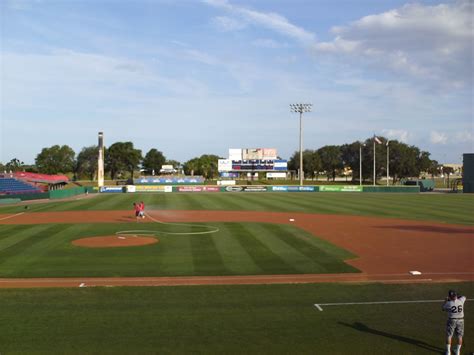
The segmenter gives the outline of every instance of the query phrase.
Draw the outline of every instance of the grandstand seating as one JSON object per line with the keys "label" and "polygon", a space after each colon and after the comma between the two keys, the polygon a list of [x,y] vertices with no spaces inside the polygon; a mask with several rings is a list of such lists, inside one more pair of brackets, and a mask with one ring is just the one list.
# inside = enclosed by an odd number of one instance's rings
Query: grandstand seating
{"label": "grandstand seating", "polygon": [[69,180],[67,176],[63,175],[54,175],[42,174],[26,172],[15,172],[14,175],[15,178],[30,182],[42,183],[53,184],[67,183]]}
{"label": "grandstand seating", "polygon": [[6,194],[8,195],[19,194],[38,193],[42,192],[40,189],[25,182],[12,178],[0,178],[0,194]]}

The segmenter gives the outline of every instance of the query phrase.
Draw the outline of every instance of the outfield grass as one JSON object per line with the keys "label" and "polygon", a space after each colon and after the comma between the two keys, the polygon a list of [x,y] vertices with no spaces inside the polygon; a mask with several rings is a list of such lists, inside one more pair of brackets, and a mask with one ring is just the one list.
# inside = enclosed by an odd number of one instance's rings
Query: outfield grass
{"label": "outfield grass", "polygon": [[[236,193],[150,193],[148,194],[102,194],[96,197],[75,201],[57,202],[41,205],[30,205],[31,212],[40,209],[44,211],[113,210],[132,210],[132,202],[137,201],[144,201],[149,209],[172,210],[240,210],[263,211],[284,211],[314,213],[333,214],[362,215],[423,220],[433,220],[438,222],[470,225],[474,224],[474,194],[408,194],[386,193]],[[25,211],[23,206],[5,206],[0,208],[0,213],[16,213]]]}
{"label": "outfield grass", "polygon": [[219,229],[216,233],[200,235],[168,235],[161,232],[188,233],[199,232],[206,230],[198,224],[189,225],[157,224],[140,225],[140,227],[156,233],[160,243],[138,247],[116,248],[86,248],[72,245],[70,241],[86,237],[113,235],[119,231],[138,229],[136,223],[106,224],[98,224],[0,225],[0,277],[55,277],[96,276],[171,276],[281,274],[356,272],[358,270],[342,262],[355,256],[294,226],[259,223],[213,223],[211,227]]}
{"label": "outfield grass", "polygon": [[[180,354],[186,353],[205,354],[403,354],[425,354],[442,353],[444,346],[444,331],[446,315],[441,310],[441,303],[342,306],[325,308],[321,313],[314,307],[313,303],[406,300],[425,300],[442,299],[449,288],[454,288],[471,298],[474,291],[473,283],[460,284],[384,285],[379,284],[361,285],[312,284],[306,285],[212,286],[137,288],[51,289],[23,290],[0,290],[2,307],[0,327],[0,347],[2,354],[21,352],[62,353],[141,353]],[[473,331],[474,308],[467,302],[465,309],[466,325],[463,351],[467,354],[474,350]]]}

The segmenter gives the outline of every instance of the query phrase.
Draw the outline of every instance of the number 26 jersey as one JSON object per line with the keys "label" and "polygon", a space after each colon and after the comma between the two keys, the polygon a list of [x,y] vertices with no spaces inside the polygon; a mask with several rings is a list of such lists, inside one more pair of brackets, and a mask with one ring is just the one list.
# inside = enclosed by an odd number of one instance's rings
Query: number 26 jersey
{"label": "number 26 jersey", "polygon": [[466,299],[466,297],[462,296],[454,300],[450,300],[446,302],[443,306],[443,310],[447,312],[448,312],[448,317],[451,319],[462,319],[464,316],[464,303]]}

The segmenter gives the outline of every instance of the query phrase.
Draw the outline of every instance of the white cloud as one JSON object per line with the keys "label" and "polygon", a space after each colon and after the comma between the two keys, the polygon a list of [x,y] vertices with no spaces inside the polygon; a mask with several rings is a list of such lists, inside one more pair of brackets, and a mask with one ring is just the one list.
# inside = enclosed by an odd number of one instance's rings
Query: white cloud
{"label": "white cloud", "polygon": [[198,50],[192,49],[188,49],[184,52],[186,56],[186,57],[192,60],[209,65],[215,65],[219,63],[219,60],[211,55],[207,53]]}
{"label": "white cloud", "polygon": [[261,38],[263,39],[257,39],[252,42],[252,46],[253,45],[257,47],[274,49],[279,48],[289,47],[288,46],[287,44],[282,42],[278,42],[272,39],[266,39]]}
{"label": "white cloud", "polygon": [[252,10],[242,6],[234,5],[224,0],[203,0],[203,2],[209,5],[226,10],[233,15],[239,17],[247,22],[255,25],[259,25],[283,35],[297,40],[303,43],[309,44],[314,42],[316,38],[314,34],[305,30],[302,28],[291,23],[284,17],[278,14],[272,12],[268,13]]}
{"label": "white cloud", "polygon": [[465,87],[472,83],[472,64],[474,33],[472,25],[473,7],[473,2],[469,0],[462,0],[447,4],[441,4],[433,6],[427,6],[420,4],[408,4],[398,9],[394,9],[380,14],[366,16],[348,25],[335,27],[331,31],[336,37],[330,42],[318,42],[314,47],[317,53],[345,54],[362,58],[370,63],[388,67],[392,70],[418,78],[435,80],[456,88]]}
{"label": "white cloud", "polygon": [[448,140],[448,137],[446,133],[435,131],[431,131],[430,136],[430,142],[433,144],[446,144]]}
{"label": "white cloud", "polygon": [[218,16],[213,19],[213,24],[220,30],[225,32],[230,31],[236,31],[241,30],[247,27],[247,23],[225,16]]}
{"label": "white cloud", "polygon": [[408,131],[404,130],[396,129],[383,129],[382,132],[385,136],[391,140],[395,139],[402,142],[407,143],[409,140],[410,135]]}
{"label": "white cloud", "polygon": [[[190,78],[182,77],[169,77],[141,62],[124,58],[66,50],[56,50],[42,54],[29,54],[9,52],[2,53],[2,85],[4,104],[4,109],[17,110],[54,107],[53,102],[62,102],[57,106],[81,107],[85,105],[89,107],[103,106],[107,102],[113,101],[128,102],[158,95],[198,95],[208,90],[204,85]],[[211,57],[207,58],[203,53],[190,51],[188,55],[191,59],[206,62],[212,61]]]}
{"label": "white cloud", "polygon": [[465,143],[474,142],[474,135],[470,132],[460,132],[455,135],[456,142],[457,141],[463,143]]}

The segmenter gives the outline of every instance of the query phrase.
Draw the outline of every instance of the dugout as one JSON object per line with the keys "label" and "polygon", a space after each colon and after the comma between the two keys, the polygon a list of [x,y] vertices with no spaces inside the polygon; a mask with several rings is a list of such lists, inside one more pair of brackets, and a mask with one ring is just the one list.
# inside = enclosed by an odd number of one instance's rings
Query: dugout
{"label": "dugout", "polygon": [[463,176],[462,174],[463,191],[465,193],[474,193],[474,153],[467,153],[463,154]]}

